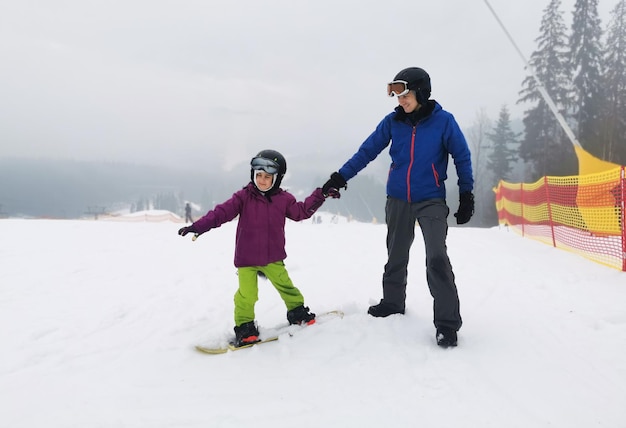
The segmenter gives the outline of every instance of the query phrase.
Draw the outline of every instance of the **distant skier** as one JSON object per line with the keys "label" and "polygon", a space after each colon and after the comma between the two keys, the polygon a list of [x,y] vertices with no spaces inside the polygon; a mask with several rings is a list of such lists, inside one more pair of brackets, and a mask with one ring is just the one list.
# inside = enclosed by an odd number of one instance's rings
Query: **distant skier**
{"label": "distant skier", "polygon": [[234,219],[239,216],[236,237],[234,263],[238,270],[239,288],[234,297],[235,342],[237,347],[259,341],[259,332],[255,322],[255,304],[258,299],[258,277],[259,273],[265,276],[274,286],[287,307],[287,319],[290,324],[311,324],[315,322],[315,314],[305,307],[303,295],[293,284],[284,265],[285,253],[285,224],[286,218],[296,221],[308,219],[319,209],[329,195],[334,198],[341,196],[336,189],[330,189],[325,195],[320,188],[315,189],[303,202],[297,202],[293,195],[281,189],[280,185],[287,169],[285,158],[279,152],[272,150],[263,150],[252,158],[250,174],[251,182],[233,195],[230,199],[219,205],[191,225],[180,229],[177,234],[184,236],[189,233],[199,235]]}
{"label": "distant skier", "polygon": [[185,206],[185,222],[188,223],[193,223],[193,219],[191,215],[192,210],[191,206],[189,202],[187,202]]}

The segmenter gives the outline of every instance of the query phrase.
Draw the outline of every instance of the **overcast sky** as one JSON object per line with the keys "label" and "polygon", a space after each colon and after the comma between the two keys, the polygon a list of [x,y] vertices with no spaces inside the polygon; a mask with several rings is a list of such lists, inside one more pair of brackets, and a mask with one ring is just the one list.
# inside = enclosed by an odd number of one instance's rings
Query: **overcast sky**
{"label": "overcast sky", "polygon": [[[457,118],[462,127],[470,127],[482,107],[495,120],[502,104],[508,105],[514,117],[521,116],[523,107],[514,105],[526,73],[524,65],[483,0],[416,1],[328,0],[0,0],[0,156],[35,156],[89,160],[104,160],[225,169],[247,159],[262,148],[275,148],[289,156],[352,151],[369,135],[381,118],[396,106],[396,100],[386,97],[386,85],[402,67],[419,66],[430,72],[433,87],[432,96]],[[540,21],[549,0],[489,0],[527,58],[535,50]],[[568,29],[575,0],[562,1]],[[600,3],[603,26],[614,1]],[[329,172],[345,161],[343,153]]]}

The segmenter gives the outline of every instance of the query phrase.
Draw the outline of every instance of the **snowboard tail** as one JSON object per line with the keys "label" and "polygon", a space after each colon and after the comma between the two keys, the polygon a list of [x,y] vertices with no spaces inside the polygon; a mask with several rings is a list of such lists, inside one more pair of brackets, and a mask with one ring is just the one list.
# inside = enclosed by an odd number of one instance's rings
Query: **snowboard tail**
{"label": "snowboard tail", "polygon": [[200,345],[196,345],[195,347],[198,351],[209,354],[221,354],[225,353],[229,351],[234,351],[248,348],[265,343],[276,341],[280,338],[277,336],[273,336],[251,343],[240,346],[236,346],[234,341],[230,341],[226,347],[219,347],[215,348],[207,347]]}

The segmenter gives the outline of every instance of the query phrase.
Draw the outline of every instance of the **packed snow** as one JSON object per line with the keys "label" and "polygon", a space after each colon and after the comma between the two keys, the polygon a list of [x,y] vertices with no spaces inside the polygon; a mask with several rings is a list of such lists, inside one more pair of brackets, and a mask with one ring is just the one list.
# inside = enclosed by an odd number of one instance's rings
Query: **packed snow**
{"label": "packed snow", "polygon": [[[448,246],[458,286],[464,323],[457,348],[440,349],[435,342],[431,299],[425,280],[423,243],[418,232],[411,256],[406,314],[376,320],[365,312],[381,298],[381,275],[386,258],[384,225],[331,220],[325,213],[321,222],[288,222],[286,267],[314,313],[341,309],[346,316],[307,327],[274,342],[220,355],[201,354],[194,349],[195,344],[224,343],[233,332],[233,297],[238,285],[233,259],[236,220],[193,240],[176,235],[181,222],[0,219],[0,419],[4,427],[262,427],[508,427],[626,427],[626,274],[561,250],[522,237],[504,228],[450,228]],[[286,324],[286,308],[269,282],[260,281],[260,299],[255,309],[261,330]]]}

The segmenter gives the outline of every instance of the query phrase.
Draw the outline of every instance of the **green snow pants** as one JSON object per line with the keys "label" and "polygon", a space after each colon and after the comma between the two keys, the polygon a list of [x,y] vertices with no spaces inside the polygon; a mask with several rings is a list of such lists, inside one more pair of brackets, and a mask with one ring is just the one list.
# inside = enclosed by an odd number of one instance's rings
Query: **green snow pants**
{"label": "green snow pants", "polygon": [[286,269],[283,261],[278,261],[264,266],[242,267],[238,268],[239,288],[234,296],[234,305],[235,303],[234,315],[235,325],[237,326],[255,319],[254,307],[258,299],[258,272],[263,273],[276,289],[285,303],[288,311],[304,304],[304,299],[302,294],[293,284]]}

